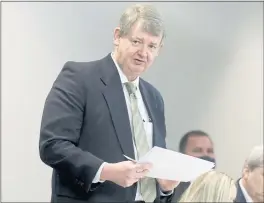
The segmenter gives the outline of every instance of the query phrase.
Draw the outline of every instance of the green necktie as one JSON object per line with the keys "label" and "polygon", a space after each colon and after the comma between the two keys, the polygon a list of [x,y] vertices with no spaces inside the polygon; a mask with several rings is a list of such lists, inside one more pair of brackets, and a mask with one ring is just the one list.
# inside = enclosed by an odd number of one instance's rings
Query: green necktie
{"label": "green necktie", "polygon": [[[148,146],[147,138],[142,118],[138,108],[138,105],[136,96],[136,92],[137,88],[133,83],[129,82],[125,83],[127,90],[129,94],[131,106],[132,120],[132,132],[137,151],[138,159],[145,155],[150,149],[149,144]],[[147,178],[144,178],[139,181],[141,194],[145,202],[152,202],[155,200],[156,196],[156,184],[155,179],[146,177]]]}

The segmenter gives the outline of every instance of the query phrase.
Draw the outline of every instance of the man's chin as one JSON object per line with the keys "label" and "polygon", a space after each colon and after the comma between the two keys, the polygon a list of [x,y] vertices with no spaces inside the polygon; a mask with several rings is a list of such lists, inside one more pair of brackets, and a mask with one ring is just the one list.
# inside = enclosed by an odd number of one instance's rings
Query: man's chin
{"label": "man's chin", "polygon": [[130,71],[134,73],[132,74],[139,76],[144,72],[145,68],[145,67],[137,65],[133,65],[130,70],[132,70]]}

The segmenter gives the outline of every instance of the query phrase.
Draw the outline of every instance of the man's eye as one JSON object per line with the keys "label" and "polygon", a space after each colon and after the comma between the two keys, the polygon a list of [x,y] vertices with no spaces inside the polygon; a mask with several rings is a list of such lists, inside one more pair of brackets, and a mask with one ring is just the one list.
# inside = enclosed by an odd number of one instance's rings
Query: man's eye
{"label": "man's eye", "polygon": [[214,150],[213,149],[209,149],[208,152],[209,153],[213,154],[214,152]]}
{"label": "man's eye", "polygon": [[156,46],[152,45],[148,46],[152,49],[156,49]]}
{"label": "man's eye", "polygon": [[133,44],[139,44],[139,41],[137,40],[133,40]]}
{"label": "man's eye", "polygon": [[200,148],[194,148],[192,151],[192,152],[197,153],[201,153],[202,151],[202,149]]}

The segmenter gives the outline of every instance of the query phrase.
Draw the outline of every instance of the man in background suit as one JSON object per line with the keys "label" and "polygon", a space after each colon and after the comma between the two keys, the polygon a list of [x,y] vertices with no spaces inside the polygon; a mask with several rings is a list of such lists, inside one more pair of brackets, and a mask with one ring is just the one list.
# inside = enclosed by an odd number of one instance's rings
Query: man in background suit
{"label": "man in background suit", "polygon": [[102,59],[90,62],[67,62],[58,76],[51,89],[45,102],[41,125],[39,146],[41,159],[44,163],[53,168],[52,185],[52,202],[132,202],[136,201],[149,202],[171,195],[177,184],[177,181],[157,180],[145,177],[152,164],[139,164],[126,160],[124,154],[136,160],[145,154],[153,146],[166,147],[165,139],[166,131],[164,112],[164,103],[161,95],[157,89],[147,82],[139,77],[153,62],[159,52],[164,40],[165,34],[163,20],[155,8],[149,5],[136,5],[128,8],[121,17],[119,26],[114,30],[114,51]]}
{"label": "man in background suit", "polygon": [[264,202],[264,175],[263,150],[263,146],[257,146],[252,149],[252,150],[245,163],[243,170],[242,177],[238,180],[236,184],[237,186],[237,195],[235,201],[236,202]]}
{"label": "man in background suit", "polygon": [[[215,159],[214,148],[212,140],[208,134],[200,130],[194,130],[186,133],[181,139],[179,145],[179,152],[185,154],[195,157],[199,158],[215,163]],[[178,201],[182,195],[189,186],[191,182],[181,182],[175,189],[173,194],[171,198],[171,202],[178,202]],[[167,200],[170,202],[170,199]]]}

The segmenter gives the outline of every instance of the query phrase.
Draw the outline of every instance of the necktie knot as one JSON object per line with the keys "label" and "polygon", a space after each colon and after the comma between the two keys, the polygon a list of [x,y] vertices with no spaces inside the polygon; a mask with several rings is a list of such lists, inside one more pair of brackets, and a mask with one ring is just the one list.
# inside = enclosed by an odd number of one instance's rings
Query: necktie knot
{"label": "necktie knot", "polygon": [[128,95],[134,94],[135,95],[137,88],[135,84],[134,86],[134,84],[130,82],[126,82],[125,84],[128,92],[130,94]]}

